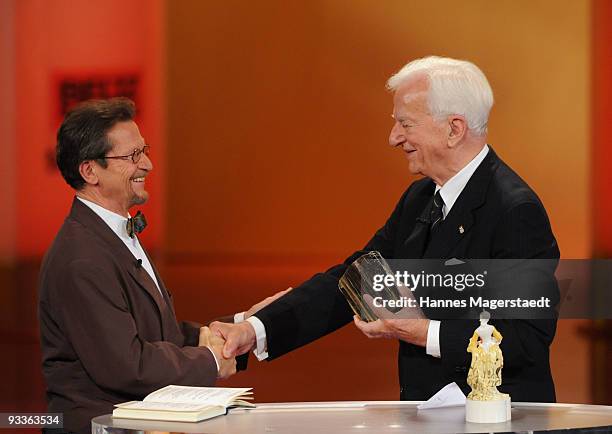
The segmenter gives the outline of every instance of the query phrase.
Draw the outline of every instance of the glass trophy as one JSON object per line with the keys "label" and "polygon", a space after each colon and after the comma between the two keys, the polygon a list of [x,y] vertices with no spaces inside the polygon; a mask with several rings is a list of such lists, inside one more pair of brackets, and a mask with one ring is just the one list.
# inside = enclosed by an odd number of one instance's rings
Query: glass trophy
{"label": "glass trophy", "polygon": [[[355,314],[360,317],[363,321],[371,322],[376,320],[380,317],[373,310],[363,297],[367,294],[373,298],[380,297],[389,300],[396,300],[400,299],[400,293],[395,284],[389,285],[383,285],[382,290],[376,291],[374,288],[374,276],[387,275],[393,276],[393,273],[389,265],[379,252],[373,251],[363,255],[353,262],[347,269],[339,281],[339,289],[346,299]],[[386,308],[394,313],[394,309]]]}

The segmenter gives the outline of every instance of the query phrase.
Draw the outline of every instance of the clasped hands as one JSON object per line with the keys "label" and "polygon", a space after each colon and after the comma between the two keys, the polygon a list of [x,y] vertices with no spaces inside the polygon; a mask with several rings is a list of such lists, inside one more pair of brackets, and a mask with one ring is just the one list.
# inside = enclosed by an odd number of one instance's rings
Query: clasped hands
{"label": "clasped hands", "polygon": [[219,336],[211,332],[210,328],[205,326],[200,328],[199,341],[199,346],[207,346],[215,356],[218,366],[218,371],[217,378],[223,379],[227,378],[236,373],[236,361],[235,357],[224,357],[223,352],[223,348],[225,344],[225,340]]}

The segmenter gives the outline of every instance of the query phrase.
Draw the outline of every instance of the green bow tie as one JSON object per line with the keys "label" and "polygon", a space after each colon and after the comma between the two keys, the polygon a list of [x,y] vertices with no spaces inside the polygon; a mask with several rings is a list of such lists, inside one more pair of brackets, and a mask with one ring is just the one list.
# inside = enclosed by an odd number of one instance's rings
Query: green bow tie
{"label": "green bow tie", "polygon": [[145,228],[147,224],[144,214],[139,210],[134,217],[128,218],[126,226],[127,232],[130,238],[134,238],[135,234],[141,233]]}

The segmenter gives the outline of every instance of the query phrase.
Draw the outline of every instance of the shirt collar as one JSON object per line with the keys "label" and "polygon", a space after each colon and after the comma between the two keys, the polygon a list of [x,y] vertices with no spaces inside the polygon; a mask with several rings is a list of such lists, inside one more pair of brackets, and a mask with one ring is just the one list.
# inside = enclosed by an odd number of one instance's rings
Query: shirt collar
{"label": "shirt collar", "polygon": [[79,200],[87,206],[101,218],[120,239],[130,239],[130,238],[127,232],[127,218],[113,212],[95,203],[77,196],[78,201]]}
{"label": "shirt collar", "polygon": [[437,185],[434,194],[440,191],[440,194],[444,202],[444,217],[446,216],[465,187],[471,177],[489,152],[489,146],[485,144],[482,150],[465,166],[456,174],[452,177],[441,187]]}

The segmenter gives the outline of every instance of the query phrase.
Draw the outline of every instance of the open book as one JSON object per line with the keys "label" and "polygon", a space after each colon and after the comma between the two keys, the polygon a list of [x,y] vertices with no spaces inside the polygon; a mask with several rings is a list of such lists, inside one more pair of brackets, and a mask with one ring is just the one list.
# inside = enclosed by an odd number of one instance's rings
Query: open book
{"label": "open book", "polygon": [[247,400],[253,400],[251,388],[194,387],[170,385],[151,393],[142,401],[134,401],[117,404],[113,412],[113,418],[121,418],[189,422],[196,422],[227,413],[227,408],[236,406],[243,407],[256,407]]}

